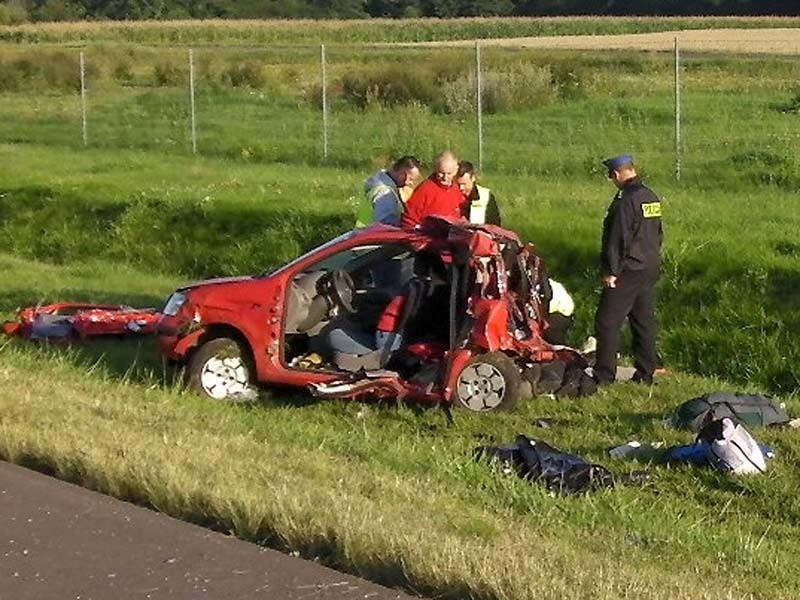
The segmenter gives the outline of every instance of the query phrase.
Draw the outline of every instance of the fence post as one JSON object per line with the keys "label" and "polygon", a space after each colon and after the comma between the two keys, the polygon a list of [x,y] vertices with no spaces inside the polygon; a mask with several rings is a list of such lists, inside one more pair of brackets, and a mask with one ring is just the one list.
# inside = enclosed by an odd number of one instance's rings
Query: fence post
{"label": "fence post", "polygon": [[674,99],[675,121],[675,177],[678,182],[681,178],[681,127],[680,68],[680,57],[678,40],[677,35],[674,39]]}
{"label": "fence post", "polygon": [[86,90],[85,73],[85,60],[84,51],[80,51],[80,84],[81,104],[82,126],[82,138],[84,147],[88,145],[87,122]]}
{"label": "fence post", "polygon": [[191,126],[191,133],[192,153],[196,155],[197,151],[196,124],[195,88],[195,76],[193,54],[193,49],[188,49],[189,71],[190,104]]}
{"label": "fence post", "polygon": [[482,112],[482,89],[481,66],[481,50],[478,39],[475,42],[475,58],[476,80],[476,105],[478,156],[478,170],[481,171],[483,162],[483,135]]}
{"label": "fence post", "polygon": [[327,91],[326,60],[326,50],[323,43],[320,47],[321,73],[321,89],[322,111],[322,145],[323,143],[322,154],[323,162],[327,160],[328,154],[328,114]]}

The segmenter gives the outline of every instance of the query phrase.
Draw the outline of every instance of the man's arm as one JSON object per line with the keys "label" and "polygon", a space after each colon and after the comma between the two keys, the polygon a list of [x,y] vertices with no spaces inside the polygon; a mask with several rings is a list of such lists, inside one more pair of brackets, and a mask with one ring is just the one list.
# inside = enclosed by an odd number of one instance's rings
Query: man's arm
{"label": "man's arm", "polygon": [[401,220],[401,208],[398,195],[392,190],[387,187],[378,194],[373,200],[373,222],[396,226],[400,226]]}
{"label": "man's arm", "polygon": [[602,275],[604,279],[608,276],[614,276],[618,275],[621,261],[621,227],[620,202],[615,200],[609,210],[604,223],[602,257]]}
{"label": "man's arm", "polygon": [[[614,287],[615,280],[621,273],[623,260],[628,252],[632,235],[633,218],[631,198],[621,198],[615,202],[612,213],[607,218],[609,219],[604,248],[604,265],[603,274],[604,284],[608,287]],[[613,277],[614,281],[610,281],[609,277]]]}

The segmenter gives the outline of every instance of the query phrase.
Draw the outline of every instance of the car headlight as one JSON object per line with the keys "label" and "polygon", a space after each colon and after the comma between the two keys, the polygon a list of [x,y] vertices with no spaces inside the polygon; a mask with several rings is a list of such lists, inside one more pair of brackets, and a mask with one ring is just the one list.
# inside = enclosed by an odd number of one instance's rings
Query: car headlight
{"label": "car headlight", "polygon": [[169,298],[162,312],[164,315],[171,316],[175,316],[183,305],[185,304],[187,297],[185,293],[179,292],[175,292]]}

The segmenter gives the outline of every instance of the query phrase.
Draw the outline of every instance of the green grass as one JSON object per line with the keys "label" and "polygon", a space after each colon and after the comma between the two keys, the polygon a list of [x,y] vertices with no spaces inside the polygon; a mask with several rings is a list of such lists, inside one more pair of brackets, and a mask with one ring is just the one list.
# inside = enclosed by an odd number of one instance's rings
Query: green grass
{"label": "green grass", "polygon": [[[485,182],[496,191],[507,224],[535,246],[577,300],[576,344],[589,333],[598,292],[597,257],[601,222],[613,191],[599,168],[598,159],[623,149],[635,152],[653,187],[664,197],[667,237],[659,303],[659,347],[673,374],[652,390],[621,384],[582,401],[529,400],[511,415],[458,415],[452,427],[436,409],[312,401],[302,392],[266,391],[255,406],[220,406],[183,393],[148,339],[39,347],[16,341],[0,343],[0,456],[112,494],[381,581],[438,597],[483,599],[792,597],[798,586],[796,468],[800,448],[797,431],[755,431],[758,440],[774,445],[778,456],[767,476],[741,480],[691,468],[648,467],[653,477],[647,485],[572,498],[554,498],[536,486],[503,477],[469,458],[475,445],[510,441],[523,431],[622,471],[647,465],[611,461],[605,450],[629,439],[687,444],[692,436],[662,427],[661,418],[685,399],[717,388],[777,391],[796,415],[800,367],[796,290],[800,284],[797,195],[800,184],[797,121],[796,60],[694,57],[685,64],[683,179],[672,178],[671,64],[660,55],[485,52],[485,68],[499,72],[527,62],[552,69],[552,94],[539,106],[485,115]],[[332,124],[328,164],[320,162],[319,114],[313,98],[318,72],[311,51],[223,51],[202,68],[198,91],[200,157],[190,156],[185,87],[154,84],[154,60],[183,61],[184,51],[112,45],[86,50],[97,69],[90,86],[89,148],[81,147],[77,95],[59,86],[70,79],[42,70],[0,96],[0,316],[10,318],[15,307],[62,299],[158,306],[177,284],[198,277],[258,271],[277,265],[350,226],[363,179],[395,154],[413,151],[426,161],[446,145],[473,159],[477,153],[472,114],[444,115],[438,107],[416,103],[355,109],[337,87],[346,73],[387,66],[413,54],[343,49],[331,53]],[[471,58],[467,51],[413,51],[423,72],[453,82],[452,65]],[[226,67],[247,58],[261,60],[266,83],[255,88],[233,88],[223,82]],[[3,47],[5,62],[38,55],[38,65],[51,64],[42,47]],[[554,429],[539,429],[534,422],[545,415],[556,420]],[[127,83],[114,78],[122,61],[130,63]]]}
{"label": "green grass", "polygon": [[[255,165],[238,162],[172,157],[168,162],[160,155],[139,151],[116,151],[112,159],[104,150],[76,151],[19,144],[0,146],[0,160],[16,166],[0,179],[0,250],[29,258],[67,264],[90,257],[123,262],[142,269],[190,278],[261,271],[278,265],[302,251],[349,228],[363,171],[284,165]],[[777,185],[756,186],[743,180],[737,193],[735,185],[678,185],[661,176],[652,184],[665,197],[667,233],[664,272],[660,288],[660,348],[669,366],[744,383],[756,383],[774,392],[793,392],[799,379],[795,289],[800,278],[793,231],[799,226],[794,193]],[[496,174],[486,180],[498,193],[507,223],[536,244],[554,276],[565,283],[578,302],[574,344],[589,334],[597,299],[599,228],[612,190],[601,176],[547,179]]]}

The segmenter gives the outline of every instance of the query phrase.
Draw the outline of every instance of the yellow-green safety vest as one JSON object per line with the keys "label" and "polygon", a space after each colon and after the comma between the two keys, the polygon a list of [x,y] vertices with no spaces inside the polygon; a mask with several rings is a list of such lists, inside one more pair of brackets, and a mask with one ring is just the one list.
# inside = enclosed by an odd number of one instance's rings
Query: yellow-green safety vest
{"label": "yellow-green safety vest", "polygon": [[374,223],[374,203],[377,198],[388,191],[393,193],[397,198],[398,206],[402,205],[396,188],[386,184],[381,183],[366,191],[359,205],[356,215],[355,228],[362,228]]}
{"label": "yellow-green safety vest", "polygon": [[491,192],[490,189],[479,185],[475,186],[479,196],[470,202],[469,213],[469,221],[473,224],[485,224],[486,218],[486,212],[490,199]]}

